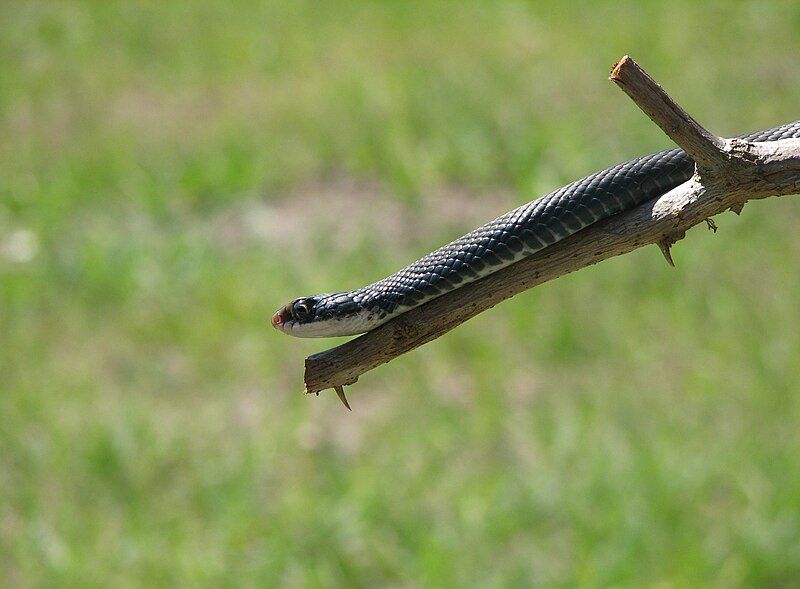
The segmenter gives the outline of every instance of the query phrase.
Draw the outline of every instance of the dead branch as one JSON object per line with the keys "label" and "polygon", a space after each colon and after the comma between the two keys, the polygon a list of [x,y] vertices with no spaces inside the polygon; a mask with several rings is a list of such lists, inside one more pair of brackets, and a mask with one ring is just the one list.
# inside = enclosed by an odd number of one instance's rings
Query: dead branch
{"label": "dead branch", "polygon": [[629,57],[625,56],[613,68],[611,77],[660,128],[699,163],[693,178],[662,196],[632,210],[605,220],[487,277],[459,288],[407,312],[372,331],[332,349],[310,356],[305,362],[305,386],[307,394],[353,384],[360,375],[440,336],[472,317],[529,288],[614,256],[621,255],[648,244],[657,244],[671,265],[670,246],[683,237],[689,228],[729,209],[739,212],[746,201],[800,192],[800,140],[794,139],[760,143],[718,137],[705,129],[676,104],[656,82]]}

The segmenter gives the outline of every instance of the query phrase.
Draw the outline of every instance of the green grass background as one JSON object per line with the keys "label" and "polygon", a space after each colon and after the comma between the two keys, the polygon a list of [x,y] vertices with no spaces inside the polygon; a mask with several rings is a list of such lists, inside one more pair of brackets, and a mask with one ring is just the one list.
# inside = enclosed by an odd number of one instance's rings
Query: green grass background
{"label": "green grass background", "polygon": [[796,587],[800,584],[800,201],[793,197],[747,205],[742,217],[720,216],[717,235],[697,228],[675,248],[676,270],[652,246],[542,286],[493,309],[439,340],[365,376],[349,392],[352,415],[328,392],[318,398],[302,396],[302,358],[337,341],[288,339],[269,328],[270,313],[293,296],[353,288],[378,279],[501,212],[611,163],[668,146],[669,142],[606,77],[612,62],[629,52],[697,118],[723,135],[759,129],[800,118],[800,4],[794,1],[444,2],[63,1],[0,3],[0,584],[7,586],[114,586]]}

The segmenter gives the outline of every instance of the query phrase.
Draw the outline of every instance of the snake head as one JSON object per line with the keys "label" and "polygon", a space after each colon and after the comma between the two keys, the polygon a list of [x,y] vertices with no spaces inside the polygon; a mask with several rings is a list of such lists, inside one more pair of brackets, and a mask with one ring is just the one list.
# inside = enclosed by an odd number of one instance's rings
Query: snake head
{"label": "snake head", "polygon": [[316,307],[318,302],[318,297],[301,297],[293,300],[282,307],[273,315],[271,322],[274,328],[289,334],[296,326],[306,324],[314,321]]}
{"label": "snake head", "polygon": [[361,308],[354,299],[352,293],[340,293],[325,294],[296,298],[279,309],[272,317],[272,326],[283,333],[297,337],[329,337],[359,334],[373,328],[379,315],[373,311]]}

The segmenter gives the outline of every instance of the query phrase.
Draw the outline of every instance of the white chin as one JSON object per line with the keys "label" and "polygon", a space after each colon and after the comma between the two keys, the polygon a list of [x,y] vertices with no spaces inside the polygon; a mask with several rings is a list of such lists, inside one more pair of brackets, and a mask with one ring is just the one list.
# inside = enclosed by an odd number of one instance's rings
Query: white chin
{"label": "white chin", "polygon": [[373,329],[387,320],[388,316],[382,321],[369,321],[361,314],[341,319],[334,319],[303,324],[291,319],[277,328],[287,335],[303,338],[315,338],[348,336],[357,335]]}

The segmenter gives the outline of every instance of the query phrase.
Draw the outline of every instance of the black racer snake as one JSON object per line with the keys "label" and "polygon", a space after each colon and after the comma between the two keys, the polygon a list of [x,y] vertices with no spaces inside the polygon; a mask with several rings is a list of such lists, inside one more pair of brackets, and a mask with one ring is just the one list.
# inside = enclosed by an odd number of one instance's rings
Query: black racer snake
{"label": "black racer snake", "polygon": [[[301,297],[280,308],[272,318],[272,325],[284,333],[299,337],[320,337],[352,335],[369,331],[398,315],[462,285],[481,278],[551,245],[603,219],[635,207],[666,192],[691,178],[695,164],[682,149],[672,149],[636,158],[592,174],[515,209],[447,244],[388,277],[353,291]],[[748,141],[771,141],[800,137],[800,120],[782,126],[741,136]]]}

